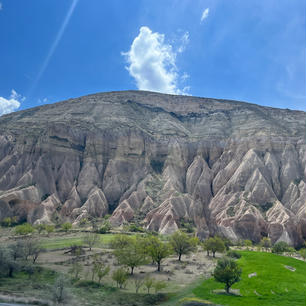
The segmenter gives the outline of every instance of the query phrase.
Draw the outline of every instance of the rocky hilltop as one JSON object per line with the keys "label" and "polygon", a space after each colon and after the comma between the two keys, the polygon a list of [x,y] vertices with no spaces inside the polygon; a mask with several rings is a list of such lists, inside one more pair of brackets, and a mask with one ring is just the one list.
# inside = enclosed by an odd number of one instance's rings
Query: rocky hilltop
{"label": "rocky hilltop", "polygon": [[193,223],[201,237],[220,233],[232,239],[250,239],[257,243],[263,236],[269,236],[273,242],[281,240],[298,246],[306,236],[306,190],[305,186],[306,152],[305,136],[306,125],[304,112],[266,107],[235,101],[169,95],[138,91],[126,91],[95,94],[13,113],[0,117],[0,220],[10,215],[35,224],[55,222],[58,218],[76,223],[89,216],[101,217],[108,213],[112,214],[110,220],[115,226],[136,220],[143,223],[146,228],[164,233],[174,232],[183,222]]}

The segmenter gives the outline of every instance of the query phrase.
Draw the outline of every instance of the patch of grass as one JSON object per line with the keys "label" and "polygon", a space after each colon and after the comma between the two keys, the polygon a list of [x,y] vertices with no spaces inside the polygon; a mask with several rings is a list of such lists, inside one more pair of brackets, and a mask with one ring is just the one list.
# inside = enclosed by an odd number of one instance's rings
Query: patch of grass
{"label": "patch of grass", "polygon": [[[78,246],[83,244],[83,238],[84,234],[80,234],[79,236],[73,237],[54,237],[46,238],[42,239],[42,246],[44,249],[51,250],[57,249],[66,248],[70,247],[72,245],[76,245]],[[100,240],[96,246],[97,247],[102,247],[109,243],[114,237],[116,235],[112,234],[99,234],[100,238]]]}
{"label": "patch of grass", "polygon": [[[289,305],[300,306],[304,306],[306,301],[306,263],[298,260],[269,253],[253,252],[244,251],[240,252],[242,256],[238,261],[243,271],[241,281],[234,285],[232,289],[239,289],[242,296],[214,294],[212,290],[220,289],[224,289],[223,285],[213,280],[212,278],[205,281],[193,290],[194,296],[204,299],[223,305],[234,306],[285,306]],[[285,268],[285,265],[294,267],[296,270],[293,272]],[[249,278],[248,275],[255,272],[258,273],[256,277]]]}

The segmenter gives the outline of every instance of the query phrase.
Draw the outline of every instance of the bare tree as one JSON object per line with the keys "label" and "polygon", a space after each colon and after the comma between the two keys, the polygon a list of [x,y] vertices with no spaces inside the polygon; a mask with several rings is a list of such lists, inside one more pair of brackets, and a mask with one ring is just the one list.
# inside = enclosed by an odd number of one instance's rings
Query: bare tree
{"label": "bare tree", "polygon": [[89,251],[91,251],[92,247],[98,243],[100,239],[99,235],[94,233],[90,233],[86,234],[83,238],[83,243],[89,247]]}
{"label": "bare tree", "polygon": [[140,288],[144,285],[144,281],[145,281],[143,277],[135,277],[133,281],[135,286],[135,292],[138,293]]}

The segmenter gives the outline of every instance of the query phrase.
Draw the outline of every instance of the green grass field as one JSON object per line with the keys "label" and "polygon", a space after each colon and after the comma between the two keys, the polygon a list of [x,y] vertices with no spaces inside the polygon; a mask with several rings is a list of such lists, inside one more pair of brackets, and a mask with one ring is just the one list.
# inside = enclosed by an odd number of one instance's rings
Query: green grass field
{"label": "green grass field", "polygon": [[[270,253],[253,252],[241,251],[242,257],[238,261],[243,271],[241,281],[233,286],[233,289],[240,289],[241,296],[218,294],[211,292],[216,289],[224,289],[223,284],[215,282],[212,278],[204,281],[192,291],[195,296],[199,298],[211,301],[218,304],[230,306],[306,306],[306,263],[295,259],[281,256]],[[249,278],[248,275],[255,272],[258,273],[256,277]],[[294,272],[284,267],[290,266],[296,269]]]}
{"label": "green grass field", "polygon": [[[57,237],[43,238],[41,243],[43,248],[48,250],[52,250],[57,249],[69,247],[72,245],[82,245],[83,243],[82,235],[78,235],[80,236],[72,237]],[[100,238],[100,242],[95,246],[97,247],[102,247],[109,243],[113,238],[115,234],[99,234]]]}

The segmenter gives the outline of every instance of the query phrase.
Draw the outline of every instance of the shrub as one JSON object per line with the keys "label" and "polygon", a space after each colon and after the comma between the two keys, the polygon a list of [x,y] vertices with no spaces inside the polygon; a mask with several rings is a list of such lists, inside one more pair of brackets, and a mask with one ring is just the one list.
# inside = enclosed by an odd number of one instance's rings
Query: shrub
{"label": "shrub", "polygon": [[61,226],[62,230],[66,232],[67,232],[72,228],[72,224],[69,222],[65,222],[67,223],[63,223]]}
{"label": "shrub", "polygon": [[128,231],[133,232],[144,232],[144,229],[140,226],[139,226],[136,224],[133,223],[129,225]]}
{"label": "shrub", "polygon": [[241,257],[240,253],[234,250],[229,250],[226,254],[228,257],[236,259],[242,258]]}
{"label": "shrub", "polygon": [[283,241],[282,241],[275,243],[272,249],[273,254],[274,253],[281,254],[284,252],[288,252],[289,251],[289,247],[287,243]]}
{"label": "shrub", "polygon": [[111,229],[112,228],[110,223],[107,219],[102,225],[98,231],[100,234],[104,234],[108,233]]}
{"label": "shrub", "polygon": [[19,225],[15,227],[15,233],[18,235],[26,235],[32,233],[34,230],[33,226],[30,224],[28,223],[24,223],[26,224]]}

